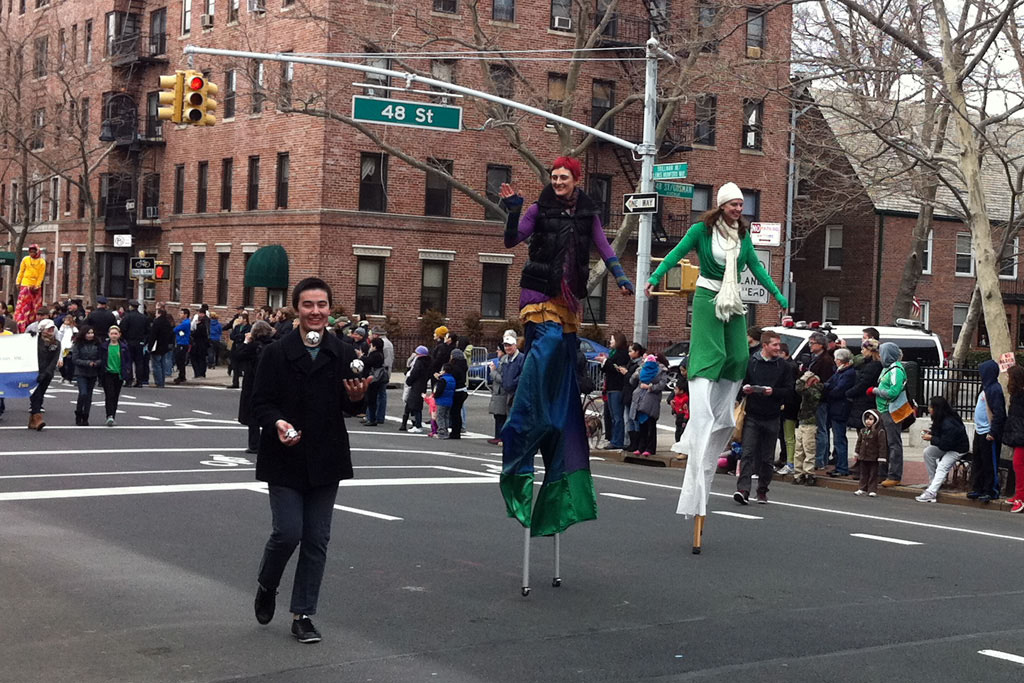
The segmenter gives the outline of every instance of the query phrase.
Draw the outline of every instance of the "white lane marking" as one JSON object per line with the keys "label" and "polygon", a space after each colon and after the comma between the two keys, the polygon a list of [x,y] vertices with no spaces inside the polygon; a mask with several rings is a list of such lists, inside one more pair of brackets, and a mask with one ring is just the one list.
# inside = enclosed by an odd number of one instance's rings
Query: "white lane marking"
{"label": "white lane marking", "polygon": [[862,533],[851,533],[850,536],[853,537],[879,541],[908,546],[924,545],[922,543],[908,540]]}
{"label": "white lane marking", "polygon": [[129,399],[131,400],[135,400],[137,396],[130,395],[123,393],[119,395],[121,396],[120,397]]}
{"label": "white lane marking", "polygon": [[[54,473],[7,475],[0,475],[0,480],[67,478],[129,475],[149,475],[195,473],[228,472],[248,472],[255,471],[255,467],[242,467],[228,468],[218,467],[218,468],[147,470]],[[487,474],[477,471],[434,465],[372,465],[368,466],[355,466],[354,470],[387,470],[394,469],[407,470],[411,469],[415,470],[420,469],[438,470],[475,475]],[[252,464],[241,459],[244,464]]]}
{"label": "white lane marking", "polygon": [[204,415],[208,416],[214,414],[211,412],[195,409],[193,409],[192,412],[197,414]]}
{"label": "white lane marking", "polygon": [[622,494],[602,492],[598,495],[614,498],[632,501],[642,501],[646,500],[645,498],[633,496]]}
{"label": "white lane marking", "polygon": [[711,513],[714,514],[731,517],[754,520],[761,520],[765,518],[753,515],[746,514],[727,511],[720,511],[712,510]]}
{"label": "white lane marking", "polygon": [[[370,517],[387,521],[403,521],[403,518],[386,514],[353,507],[337,504],[332,507],[337,510]],[[261,493],[269,494],[268,488],[262,487],[254,490]]]}
{"label": "white lane marking", "polygon": [[[234,452],[246,451],[243,447],[233,448],[207,447],[203,448],[161,448],[94,449],[74,450],[54,450],[16,451],[0,453],[0,457],[13,456],[56,455],[118,454],[137,453],[193,453]],[[458,456],[449,452],[439,451],[392,449],[351,448],[351,452],[420,454],[450,457],[459,457],[467,459],[484,460],[467,456]],[[438,467],[433,465],[424,467]],[[395,466],[399,467],[411,467],[409,466]]]}
{"label": "white lane marking", "polygon": [[[229,425],[192,425],[187,424],[146,425],[118,426],[122,431],[129,430],[167,430],[187,428],[209,430],[247,430],[248,426],[240,425],[231,426]],[[47,424],[46,431],[70,429],[68,430],[74,430],[107,429],[104,425],[95,424],[88,427],[75,426],[71,425],[52,425]],[[6,426],[0,428],[0,430],[25,430],[24,426]],[[94,404],[102,406],[102,402]]]}
{"label": "white lane marking", "polygon": [[[791,503],[779,502],[773,500],[772,505],[776,507],[780,506],[852,517],[877,521],[889,522],[911,526],[964,533],[985,537],[1024,542],[1024,537],[1007,535],[964,528],[873,515]],[[605,475],[591,474],[594,479],[602,479],[653,487],[673,490],[677,492],[681,490],[680,486],[643,481]],[[733,494],[712,492],[711,495],[731,499]]]}
{"label": "white lane marking", "polygon": [[1024,656],[1021,656],[996,650],[991,650],[987,649],[978,651],[979,654],[1015,663],[1024,665]]}
{"label": "white lane marking", "polygon": [[139,418],[144,420],[151,421],[158,421],[161,419],[160,418],[149,416],[140,415]]}

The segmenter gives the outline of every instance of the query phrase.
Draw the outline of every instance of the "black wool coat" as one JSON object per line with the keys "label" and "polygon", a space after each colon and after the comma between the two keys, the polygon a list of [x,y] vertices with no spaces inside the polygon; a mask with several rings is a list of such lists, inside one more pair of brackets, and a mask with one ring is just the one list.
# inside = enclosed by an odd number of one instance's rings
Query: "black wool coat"
{"label": "black wool coat", "polygon": [[[356,379],[350,367],[356,351],[330,334],[323,335],[316,361],[312,358],[296,328],[263,350],[257,369],[251,411],[262,430],[256,470],[258,480],[303,491],[353,477],[349,439],[343,418],[345,413],[356,414],[363,411],[363,401],[354,402],[349,399],[342,380]],[[276,422],[283,419],[303,434],[298,444],[287,448],[278,438]]]}

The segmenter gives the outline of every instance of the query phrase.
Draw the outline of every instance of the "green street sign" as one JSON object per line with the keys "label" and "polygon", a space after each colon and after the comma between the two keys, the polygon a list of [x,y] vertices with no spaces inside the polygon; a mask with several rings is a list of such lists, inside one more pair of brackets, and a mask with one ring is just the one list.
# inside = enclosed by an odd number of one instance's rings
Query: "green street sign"
{"label": "green street sign", "polygon": [[677,183],[671,182],[654,182],[655,189],[658,194],[662,196],[689,199],[693,199],[694,187],[692,184]]}
{"label": "green street sign", "polygon": [[683,179],[687,178],[688,168],[688,163],[684,162],[680,163],[658,164],[653,165],[653,180],[664,180]]}
{"label": "green street sign", "polygon": [[362,122],[460,132],[462,128],[462,107],[405,101],[356,95],[353,97],[352,118]]}

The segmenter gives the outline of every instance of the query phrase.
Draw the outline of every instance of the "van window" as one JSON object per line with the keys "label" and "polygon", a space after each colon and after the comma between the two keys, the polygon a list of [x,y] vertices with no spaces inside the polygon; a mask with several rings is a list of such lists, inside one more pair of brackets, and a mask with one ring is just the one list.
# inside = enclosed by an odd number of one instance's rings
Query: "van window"
{"label": "van window", "polygon": [[901,338],[892,340],[899,346],[903,353],[903,361],[913,361],[923,366],[940,366],[939,352],[934,339],[927,337]]}
{"label": "van window", "polygon": [[804,337],[797,336],[784,333],[780,333],[780,338],[781,342],[787,345],[791,357],[795,357],[799,353],[801,344],[805,341]]}

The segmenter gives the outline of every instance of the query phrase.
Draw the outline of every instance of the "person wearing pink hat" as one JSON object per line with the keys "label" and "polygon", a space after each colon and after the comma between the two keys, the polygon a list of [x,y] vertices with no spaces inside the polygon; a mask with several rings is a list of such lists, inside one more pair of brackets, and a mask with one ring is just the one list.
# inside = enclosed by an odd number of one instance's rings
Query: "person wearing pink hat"
{"label": "person wearing pink hat", "polygon": [[42,287],[46,269],[46,260],[41,256],[38,244],[31,244],[28,249],[28,255],[22,259],[16,281],[20,289],[14,313],[14,319],[18,326],[18,332],[23,333],[27,327],[37,319],[37,312],[43,305]]}
{"label": "person wearing pink hat", "polygon": [[730,181],[718,190],[716,207],[708,211],[695,223],[649,278],[647,286],[648,296],[664,276],[685,256],[696,249],[699,259],[700,273],[693,299],[693,318],[688,373],[690,393],[690,419],[680,441],[673,446],[673,451],[688,454],[685,477],[676,513],[695,517],[694,553],[699,552],[704,518],[719,454],[725,449],[735,426],[734,403],[750,359],[746,333],[746,308],[741,297],[739,283],[740,273],[746,267],[775,298],[783,309],[788,308],[788,302],[759,261],[754,251],[748,224],[742,214],[744,199],[739,187]]}
{"label": "person wearing pink hat", "polygon": [[[421,345],[416,347],[413,356],[407,363],[409,368],[405,383],[405,406],[401,425],[398,431],[407,431],[413,433],[419,433],[423,431],[422,424],[423,395],[427,390],[427,386],[431,376],[432,361],[429,351],[426,346]],[[411,427],[407,427],[408,422],[411,418]]]}

